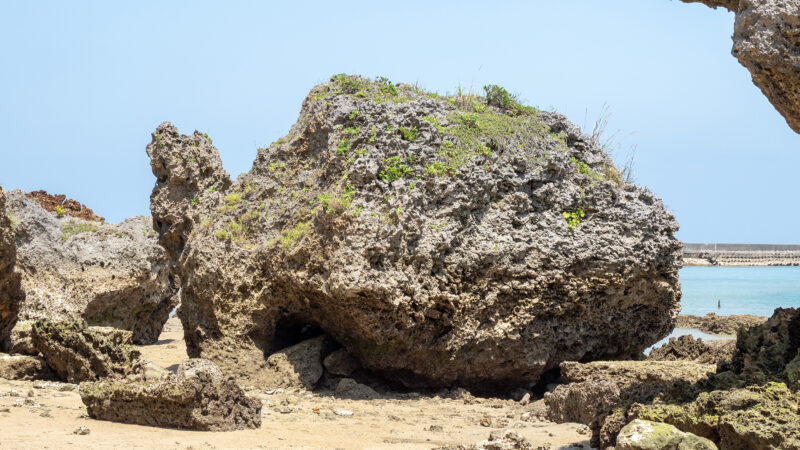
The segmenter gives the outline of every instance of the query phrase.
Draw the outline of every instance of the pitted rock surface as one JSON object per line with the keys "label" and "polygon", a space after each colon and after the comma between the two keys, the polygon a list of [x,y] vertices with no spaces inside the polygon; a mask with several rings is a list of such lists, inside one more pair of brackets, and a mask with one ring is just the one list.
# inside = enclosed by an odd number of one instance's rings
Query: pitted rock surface
{"label": "pitted rock surface", "polygon": [[108,327],[87,327],[83,321],[58,321],[44,319],[35,323],[32,328],[33,343],[51,368],[61,380],[72,383],[96,380],[107,377],[121,377],[132,373],[141,354],[131,346],[131,332]]}
{"label": "pitted rock surface", "polygon": [[17,251],[14,236],[14,229],[18,224],[7,216],[5,192],[0,186],[0,350],[4,350],[10,347],[9,337],[11,330],[17,321],[20,305],[24,296],[20,282],[21,276],[15,269]]}
{"label": "pitted rock surface", "polygon": [[735,374],[745,382],[762,384],[767,381],[784,381],[794,388],[800,388],[800,308],[777,308],[772,316],[763,324],[749,328],[744,328],[740,330],[737,337],[736,346],[730,361],[723,361],[719,366],[719,372],[729,371]]}
{"label": "pitted rock surface", "polygon": [[411,386],[471,385],[491,382],[499,387],[525,385],[565,360],[627,357],[640,352],[673,329],[680,295],[677,273],[681,255],[675,219],[648,190],[623,181],[608,156],[562,116],[473,98],[469,105],[380,80],[338,76],[312,89],[290,134],[259,152],[251,170],[231,182],[210,139],[200,132],[183,136],[169,123],[160,124],[146,149],[157,181],[151,197],[151,210],[162,244],[176,261],[183,282],[181,315],[190,356],[211,359],[227,372],[238,374],[253,384],[264,383],[266,359],[292,331],[309,325],[322,328],[366,368]]}
{"label": "pitted rock surface", "polygon": [[739,329],[743,327],[748,328],[764,323],[768,318],[767,317],[752,315],[717,315],[714,313],[708,313],[704,316],[699,316],[679,314],[677,322],[676,328],[698,329],[709,334],[731,336],[736,336]]}
{"label": "pitted rock surface", "polygon": [[784,117],[791,128],[800,134],[800,3],[796,0],[682,0],[686,2],[700,2],[712,7],[723,7],[736,13],[734,29],[732,54],[750,71],[754,84],[759,87],[772,104]]}
{"label": "pitted rock surface", "polygon": [[648,403],[666,396],[670,398],[692,398],[704,388],[710,373],[714,372],[715,366],[685,361],[599,361],[584,364],[569,362],[561,363],[561,373],[570,383],[558,386],[553,392],[545,394],[544,400],[547,407],[547,419],[556,422],[579,422],[587,425],[592,431],[591,443],[593,447],[604,448],[615,445],[618,432],[629,422],[628,409],[635,403]]}
{"label": "pitted rock surface", "polygon": [[82,383],[80,389],[81,398],[87,409],[89,416],[95,419],[151,426],[169,427],[207,431],[226,431],[260,427],[262,405],[260,399],[247,397],[241,387],[233,380],[225,378],[217,367],[211,361],[194,359],[182,362],[176,375],[169,374],[152,380],[140,379],[110,379],[97,382]]}
{"label": "pitted rock surface", "polygon": [[172,274],[165,251],[157,242],[150,217],[134,217],[117,224],[109,224],[72,217],[45,210],[37,201],[26,196],[22,191],[15,190],[8,193],[8,208],[16,222],[17,266],[22,275],[22,285],[26,294],[19,313],[20,329],[12,332],[12,344],[16,351],[31,350],[26,341],[26,331],[34,321],[45,318],[56,320],[85,320],[90,326],[109,326],[132,331],[134,343],[149,344],[156,341],[170,312],[178,305],[179,280]]}

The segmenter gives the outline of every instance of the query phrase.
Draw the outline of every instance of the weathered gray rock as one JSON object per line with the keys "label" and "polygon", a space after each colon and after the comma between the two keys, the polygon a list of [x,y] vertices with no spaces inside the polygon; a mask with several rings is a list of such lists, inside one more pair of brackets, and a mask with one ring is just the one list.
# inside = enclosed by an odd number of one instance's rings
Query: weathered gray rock
{"label": "weathered gray rock", "polygon": [[182,362],[177,374],[154,380],[111,379],[95,382],[82,383],[80,389],[81,398],[90,416],[95,419],[152,426],[181,428],[208,431],[226,431],[261,427],[261,400],[254,398],[249,398],[235,381],[226,378],[214,364],[206,360],[193,359]]}
{"label": "weathered gray rock", "polygon": [[131,373],[140,353],[131,346],[131,332],[107,327],[87,327],[83,321],[58,321],[44,319],[35,323],[32,328],[33,341],[35,346],[47,362],[48,366],[56,373],[61,380],[72,383],[95,380],[106,377],[123,376]]}
{"label": "weathered gray rock", "polygon": [[21,355],[11,355],[0,353],[0,378],[15,380],[36,380],[46,378],[49,374],[49,370],[45,361],[41,358],[35,356]]}
{"label": "weathered gray rock", "polygon": [[263,378],[265,387],[274,388],[302,388],[310,390],[314,388],[323,374],[323,356],[326,349],[331,343],[327,336],[323,335],[302,342],[274,353],[267,358]]}
{"label": "weathered gray rock", "polygon": [[380,398],[380,395],[375,390],[368,386],[360,383],[350,378],[342,378],[337,385],[334,392],[337,397],[358,400],[367,400]]}
{"label": "weathered gray rock", "polygon": [[672,425],[636,419],[624,427],[618,435],[616,450],[717,450],[717,446],[710,440],[688,433],[682,432]]}
{"label": "weathered gray rock", "polygon": [[147,150],[157,182],[151,197],[151,211],[163,244],[177,263],[183,283],[181,315],[190,356],[207,358],[256,385],[264,381],[265,356],[279,348],[276,343],[305,326],[321,327],[368,369],[410,385],[444,386],[492,383],[496,386],[518,386],[537,381],[541,373],[566,360],[628,357],[651,345],[673,328],[680,294],[677,273],[682,246],[674,237],[677,221],[650,192],[623,181],[607,155],[561,115],[532,110],[494,94],[491,106],[482,98],[444,98],[388,82],[338,76],[312,90],[288,136],[259,152],[251,171],[231,182],[210,139],[198,132],[185,137],[167,122],[158,127]]}
{"label": "weathered gray rock", "polygon": [[669,342],[658,348],[653,349],[646,359],[650,360],[673,361],[694,361],[703,364],[716,364],[723,360],[730,360],[736,344],[735,340],[729,339],[712,340],[705,343],[702,339],[695,339],[690,335],[684,335],[677,338],[673,337],[669,339]]}
{"label": "weathered gray rock", "polygon": [[10,346],[9,337],[12,328],[17,321],[19,308],[24,296],[20,283],[20,274],[15,270],[16,258],[16,246],[14,238],[14,228],[18,225],[7,216],[6,207],[6,198],[1,186],[0,189],[0,350],[5,350]]}
{"label": "weathered gray rock", "polygon": [[751,73],[754,84],[760,88],[774,106],[784,117],[791,128],[800,134],[800,3],[796,0],[682,0],[686,2],[700,2],[712,7],[724,7],[736,14],[734,29],[732,53]]}
{"label": "weathered gray rock", "polygon": [[709,374],[714,372],[715,366],[683,361],[600,361],[585,364],[566,362],[561,364],[561,373],[570,383],[557,387],[553,392],[545,394],[544,400],[548,408],[548,419],[557,422],[579,422],[587,425],[592,431],[591,444],[596,447],[603,448],[615,445],[617,434],[628,421],[628,409],[635,403],[645,403],[665,395],[675,398],[693,398],[701,390],[695,385],[707,380]]}
{"label": "weathered gray rock", "polygon": [[[155,342],[169,314],[177,305],[179,280],[173,276],[164,250],[157,242],[150,217],[134,217],[117,224],[85,220],[62,213],[62,217],[41,207],[38,202],[17,189],[8,193],[8,209],[17,222],[16,230],[17,266],[22,275],[22,283],[26,296],[19,312],[19,321],[30,322],[45,318],[56,320],[85,320],[89,325],[108,326],[132,331],[134,343],[149,344]],[[25,340],[25,329],[12,332],[12,344],[16,351],[30,350]],[[22,328],[29,329],[29,324],[21,324]]]}

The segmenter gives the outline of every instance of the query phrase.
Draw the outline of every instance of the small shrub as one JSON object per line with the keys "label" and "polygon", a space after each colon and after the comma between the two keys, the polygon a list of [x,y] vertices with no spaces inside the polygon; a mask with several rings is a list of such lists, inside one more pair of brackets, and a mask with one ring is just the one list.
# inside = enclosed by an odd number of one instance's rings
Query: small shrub
{"label": "small shrub", "polygon": [[199,200],[197,196],[196,196],[192,198],[190,202],[193,207],[195,207],[199,205]]}
{"label": "small shrub", "polygon": [[59,218],[63,217],[66,213],[66,211],[61,205],[57,205],[54,210],[54,211]]}
{"label": "small shrub", "polygon": [[237,204],[240,200],[241,198],[239,194],[233,193],[235,194],[230,194],[225,197],[225,201],[229,204],[232,205]]}
{"label": "small shrub", "polygon": [[356,119],[358,117],[359,113],[360,112],[356,109],[354,109],[348,116],[349,119],[352,120]]}
{"label": "small shrub", "polygon": [[567,222],[569,229],[573,230],[581,223],[581,219],[585,218],[585,213],[581,207],[577,207],[574,211],[566,211],[561,214]]}
{"label": "small shrub", "polygon": [[399,130],[403,138],[404,139],[408,141],[414,141],[417,135],[418,135],[418,131],[416,127],[414,126],[413,126],[409,128],[399,127]]}
{"label": "small shrub", "polygon": [[394,156],[383,160],[388,165],[379,173],[378,178],[391,183],[413,173],[412,169],[408,165],[404,164],[399,156]]}

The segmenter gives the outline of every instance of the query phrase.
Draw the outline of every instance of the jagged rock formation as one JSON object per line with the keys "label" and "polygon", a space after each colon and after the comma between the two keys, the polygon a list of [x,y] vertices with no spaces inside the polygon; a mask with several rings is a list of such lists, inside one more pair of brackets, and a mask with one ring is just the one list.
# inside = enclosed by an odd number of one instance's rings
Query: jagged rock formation
{"label": "jagged rock formation", "polygon": [[618,435],[616,450],[663,450],[667,449],[717,450],[717,446],[710,440],[688,433],[682,432],[672,425],[636,419],[624,427]]}
{"label": "jagged rock formation", "polygon": [[16,246],[14,238],[15,225],[6,214],[6,198],[3,190],[0,186],[0,350],[6,349],[10,346],[9,337],[11,329],[16,323],[20,304],[24,296],[20,283],[20,274],[15,271],[16,257]]}
{"label": "jagged rock formation", "polygon": [[[43,199],[42,195],[35,195],[36,201],[17,189],[8,193],[8,208],[16,222],[17,269],[22,275],[22,285],[26,294],[19,312],[19,322],[12,334],[12,344],[16,352],[31,352],[28,330],[34,321],[44,318],[59,320],[85,320],[89,325],[108,326],[132,331],[134,342],[140,344],[154,343],[170,313],[177,305],[179,282],[172,274],[165,251],[158,245],[150,218],[134,217],[115,225],[81,219],[42,208],[39,203]],[[88,210],[79,204],[78,212],[86,217]]]}
{"label": "jagged rock formation", "polygon": [[110,379],[92,383],[82,383],[80,389],[81,398],[87,409],[89,416],[95,419],[152,426],[180,428],[207,431],[226,431],[260,427],[262,405],[260,399],[247,397],[242,388],[231,379],[226,379],[215,365],[209,361],[200,359],[185,360],[179,367],[176,375],[171,374],[154,380]]}
{"label": "jagged rock formation", "polygon": [[759,325],[767,321],[767,317],[752,315],[717,315],[714,313],[708,313],[704,317],[679,314],[676,327],[688,329],[698,329],[706,333],[724,336],[736,336],[737,332],[742,328],[748,328]]}
{"label": "jagged rock formation", "polygon": [[290,337],[305,327],[322,328],[366,368],[410,385],[492,384],[498,388],[535,382],[542,372],[568,360],[626,357],[640,352],[673,329],[680,293],[677,275],[682,246],[674,237],[677,221],[649,191],[623,181],[608,156],[562,116],[519,105],[500,88],[489,87],[488,96],[444,98],[403,85],[342,75],[314,88],[304,102],[300,117],[287,137],[260,151],[251,170],[232,182],[209,138],[201,133],[182,135],[169,122],[159,125],[147,150],[157,182],[151,197],[151,209],[161,242],[178,264],[183,285],[181,315],[190,356],[207,358],[254,384],[262,383],[267,355],[296,341]]}
{"label": "jagged rock formation", "polygon": [[750,71],[754,84],[760,88],[774,106],[784,117],[791,128],[800,134],[800,3],[796,0],[682,0],[686,2],[700,2],[712,7],[724,7],[736,14],[734,29],[732,54]]}
{"label": "jagged rock formation", "polygon": [[628,409],[635,403],[646,403],[665,396],[687,399],[695,397],[702,389],[702,384],[708,380],[709,373],[713,373],[715,366],[683,361],[600,361],[585,364],[566,362],[561,364],[561,373],[569,383],[559,386],[552,392],[546,394],[544,400],[548,408],[547,418],[556,422],[578,422],[588,425],[592,431],[591,445],[595,447],[604,448],[615,445],[617,434],[629,420]]}
{"label": "jagged rock formation", "polygon": [[772,382],[764,385],[726,390],[718,390],[702,393],[693,401],[681,404],[668,403],[648,405],[637,404],[632,406],[629,413],[631,417],[671,424],[684,431],[706,438],[716,443],[721,450],[800,449],[800,416],[796,413],[800,407],[800,393],[790,391],[785,384]]}
{"label": "jagged rock formation", "polygon": [[738,375],[743,381],[754,383],[763,383],[767,381],[783,381],[794,387],[800,387],[800,338],[800,308],[778,308],[773,315],[763,324],[749,328],[742,328],[738,333],[735,350],[730,361],[721,363],[718,372],[730,371]]}
{"label": "jagged rock formation", "polygon": [[93,221],[104,222],[105,219],[96,215],[91,209],[77,201],[72,199],[68,199],[66,195],[60,194],[52,195],[43,190],[38,190],[26,194],[27,197],[36,200],[45,211],[56,212],[60,217],[64,215],[89,221]]}
{"label": "jagged rock formation", "polygon": [[130,374],[134,368],[134,364],[141,354],[131,346],[131,332],[107,327],[86,327],[85,323],[76,321],[56,321],[44,319],[35,323],[32,328],[33,341],[34,345],[42,355],[51,369],[64,381],[72,383],[95,380],[106,377],[124,376]]}
{"label": "jagged rock formation", "polygon": [[713,340],[705,342],[701,339],[695,339],[690,335],[684,335],[677,338],[670,338],[669,342],[658,348],[653,349],[646,359],[650,360],[673,361],[692,361],[704,364],[716,364],[723,360],[730,360],[732,356],[736,343],[733,339],[717,340]]}

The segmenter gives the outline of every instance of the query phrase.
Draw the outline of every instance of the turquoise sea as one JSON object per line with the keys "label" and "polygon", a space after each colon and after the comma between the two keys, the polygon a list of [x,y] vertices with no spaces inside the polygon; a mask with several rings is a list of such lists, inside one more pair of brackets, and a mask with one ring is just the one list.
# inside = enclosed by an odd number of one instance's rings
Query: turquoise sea
{"label": "turquoise sea", "polygon": [[[742,314],[751,314],[770,317],[776,307],[800,307],[800,267],[719,267],[691,266],[680,269],[680,279],[683,294],[681,302],[682,308],[681,313],[701,316],[711,312],[721,315]],[[720,308],[716,307],[719,300]]]}
{"label": "turquoise sea", "polygon": [[[682,308],[681,313],[702,316],[710,312],[720,315],[743,314],[751,314],[770,317],[776,307],[800,307],[800,267],[741,267],[691,266],[680,269],[680,278],[683,294],[681,302]],[[660,346],[667,342],[669,338],[689,334],[707,341],[722,338],[718,336],[709,335],[699,330],[677,328],[669,335],[644,352],[648,354],[651,349]]]}

